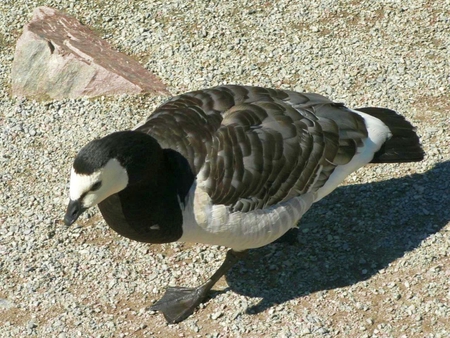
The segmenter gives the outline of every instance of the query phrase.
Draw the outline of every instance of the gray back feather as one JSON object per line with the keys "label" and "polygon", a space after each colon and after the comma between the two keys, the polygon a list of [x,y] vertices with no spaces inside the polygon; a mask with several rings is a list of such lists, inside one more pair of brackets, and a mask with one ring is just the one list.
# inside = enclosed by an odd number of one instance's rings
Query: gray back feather
{"label": "gray back feather", "polygon": [[215,204],[223,204],[231,206],[233,210],[248,211],[272,205],[309,191],[315,191],[324,185],[336,166],[348,163],[353,157],[367,134],[363,119],[343,106],[317,94],[304,93],[255,87],[233,86],[222,86],[181,95],[171,99],[158,108],[138,130],[149,133],[156,138],[162,147],[176,150],[186,158],[195,174],[201,171],[208,193]]}

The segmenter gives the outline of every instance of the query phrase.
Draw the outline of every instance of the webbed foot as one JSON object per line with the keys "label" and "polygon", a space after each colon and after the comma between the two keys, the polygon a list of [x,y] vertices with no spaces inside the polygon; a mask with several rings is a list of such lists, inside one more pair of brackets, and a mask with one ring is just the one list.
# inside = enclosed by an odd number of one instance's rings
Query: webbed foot
{"label": "webbed foot", "polygon": [[192,314],[197,306],[205,299],[207,294],[212,287],[233,265],[247,254],[247,250],[238,252],[232,250],[228,250],[225,260],[219,268],[210,278],[207,282],[197,288],[177,287],[168,287],[163,297],[149,309],[162,312],[167,322],[172,324],[182,321]]}
{"label": "webbed foot", "polygon": [[207,293],[209,290],[203,285],[197,288],[177,287],[168,287],[163,297],[149,309],[162,312],[167,322],[171,324],[181,322],[193,313],[195,309],[206,297]]}

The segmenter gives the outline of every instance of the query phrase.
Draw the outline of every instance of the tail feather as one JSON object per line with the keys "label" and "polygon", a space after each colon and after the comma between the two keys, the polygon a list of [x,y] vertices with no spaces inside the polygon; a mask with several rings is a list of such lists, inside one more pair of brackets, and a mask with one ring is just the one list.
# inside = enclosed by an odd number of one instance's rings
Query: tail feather
{"label": "tail feather", "polygon": [[380,150],[375,153],[371,163],[390,163],[413,162],[418,162],[424,159],[424,152],[421,146],[419,138],[415,132],[415,128],[402,116],[390,109],[374,107],[365,107],[356,109],[379,119],[389,128],[393,136],[383,144]]}

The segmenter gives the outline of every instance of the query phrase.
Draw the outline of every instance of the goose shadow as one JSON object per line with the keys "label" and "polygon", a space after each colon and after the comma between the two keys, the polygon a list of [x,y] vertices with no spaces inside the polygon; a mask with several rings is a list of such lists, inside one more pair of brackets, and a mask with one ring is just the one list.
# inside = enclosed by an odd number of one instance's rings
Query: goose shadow
{"label": "goose shadow", "polygon": [[248,258],[238,263],[226,276],[227,283],[232,291],[245,296],[262,298],[259,303],[247,309],[247,313],[258,313],[272,306],[319,291],[332,289],[350,285],[366,280],[406,253],[418,247],[423,240],[442,229],[450,220],[449,196],[450,186],[450,161],[440,163],[424,174],[417,174],[375,183],[359,184],[341,187],[312,207],[300,222],[297,241],[292,245],[284,243],[274,243],[262,248],[251,250]]}

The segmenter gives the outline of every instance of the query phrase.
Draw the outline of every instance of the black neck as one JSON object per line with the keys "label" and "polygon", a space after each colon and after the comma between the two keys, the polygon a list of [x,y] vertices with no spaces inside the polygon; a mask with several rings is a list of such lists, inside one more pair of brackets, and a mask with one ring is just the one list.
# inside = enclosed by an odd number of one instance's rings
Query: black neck
{"label": "black neck", "polygon": [[109,225],[119,233],[134,240],[152,243],[166,243],[178,240],[182,235],[182,226],[183,222],[180,204],[184,204],[191,186],[194,180],[194,176],[186,159],[177,152],[166,148],[163,152],[163,159],[160,167],[157,173],[153,172],[157,177],[153,179],[145,180],[146,183],[129,186],[118,194],[126,224],[115,226],[111,224]]}

